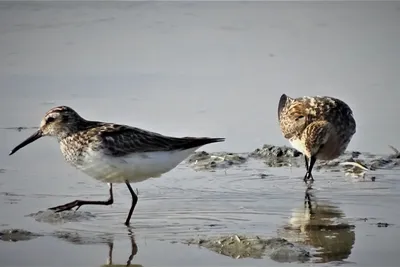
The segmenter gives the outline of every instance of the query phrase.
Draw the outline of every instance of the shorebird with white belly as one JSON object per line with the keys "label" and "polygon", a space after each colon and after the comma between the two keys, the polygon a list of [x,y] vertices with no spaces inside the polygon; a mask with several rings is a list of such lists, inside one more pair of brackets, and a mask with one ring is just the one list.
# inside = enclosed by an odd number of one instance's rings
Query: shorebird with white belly
{"label": "shorebird with white belly", "polygon": [[109,185],[109,199],[105,201],[76,200],[66,204],[50,208],[56,212],[60,212],[74,208],[78,209],[84,205],[110,205],[114,203],[112,184],[117,183],[126,183],[132,197],[132,203],[125,224],[128,226],[138,198],[129,184],[143,181],[153,177],[158,177],[174,168],[200,147],[209,143],[222,142],[225,138],[189,137],[171,137],[125,125],[86,120],[70,107],[64,106],[59,106],[48,111],[42,120],[38,130],[10,152],[10,156],[32,142],[44,136],[51,136],[56,137],[65,160],[88,175]]}
{"label": "shorebird with white belly", "polygon": [[356,131],[356,124],[351,108],[344,102],[336,98],[325,96],[306,97],[292,98],[284,94],[280,98],[278,106],[278,116],[281,132],[294,148],[303,154],[305,159],[306,173],[304,177],[305,183],[309,178],[313,182],[312,169],[317,159],[324,160],[331,160],[336,158],[343,154]]}

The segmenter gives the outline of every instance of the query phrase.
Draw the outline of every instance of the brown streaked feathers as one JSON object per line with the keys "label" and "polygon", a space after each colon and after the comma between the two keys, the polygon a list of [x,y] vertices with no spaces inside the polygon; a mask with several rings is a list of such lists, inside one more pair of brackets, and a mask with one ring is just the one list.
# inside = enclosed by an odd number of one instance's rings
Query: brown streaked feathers
{"label": "brown streaked feathers", "polygon": [[351,109],[346,103],[339,99],[327,96],[319,96],[311,97],[307,96],[296,98],[291,98],[283,93],[279,100],[278,109],[278,119],[281,131],[284,137],[289,140],[293,147],[304,155],[307,171],[303,181],[310,179],[314,180],[311,173],[313,166],[317,159],[327,160],[331,160],[341,155],[346,149],[356,131],[356,123]]}
{"label": "brown streaked feathers", "polygon": [[317,121],[308,125],[305,129],[302,134],[301,139],[305,144],[306,152],[310,152],[310,154],[305,155],[309,157],[310,157],[315,154],[317,154],[319,150],[323,147],[328,140],[330,136],[332,129],[332,124],[326,121]]}
{"label": "brown streaked feathers", "polygon": [[286,139],[296,137],[300,138],[302,133],[307,126],[316,121],[326,121],[332,123],[333,127],[337,134],[342,135],[348,139],[346,136],[352,136],[356,131],[356,125],[352,111],[347,104],[340,100],[332,97],[303,97],[292,99],[284,94],[281,97],[278,108],[278,117],[281,130]]}

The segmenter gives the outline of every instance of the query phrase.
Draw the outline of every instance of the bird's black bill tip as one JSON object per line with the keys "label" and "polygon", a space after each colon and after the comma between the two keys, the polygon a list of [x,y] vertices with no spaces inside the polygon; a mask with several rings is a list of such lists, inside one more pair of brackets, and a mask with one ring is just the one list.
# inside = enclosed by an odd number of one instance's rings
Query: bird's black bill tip
{"label": "bird's black bill tip", "polygon": [[13,155],[15,153],[22,148],[38,139],[41,137],[42,137],[42,131],[40,130],[38,130],[24,141],[22,142],[13,149],[10,151],[9,156]]}

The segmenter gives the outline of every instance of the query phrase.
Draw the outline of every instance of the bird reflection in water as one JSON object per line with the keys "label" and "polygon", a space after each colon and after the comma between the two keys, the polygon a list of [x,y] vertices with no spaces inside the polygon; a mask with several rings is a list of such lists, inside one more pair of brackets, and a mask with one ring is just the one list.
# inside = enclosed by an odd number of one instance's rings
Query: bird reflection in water
{"label": "bird reflection in water", "polygon": [[137,244],[136,244],[133,233],[129,229],[129,236],[131,244],[131,251],[126,264],[117,264],[113,263],[113,256],[114,242],[112,241],[107,242],[109,248],[109,252],[107,260],[107,264],[103,265],[100,266],[102,267],[107,267],[105,266],[112,267],[120,267],[124,266],[139,267],[143,267],[142,265],[138,264],[131,264],[131,262],[134,256],[137,254],[138,250]]}
{"label": "bird reflection in water", "polygon": [[114,242],[115,234],[109,233],[103,233],[98,235],[94,235],[90,232],[74,232],[60,231],[55,233],[56,237],[67,242],[78,245],[103,244],[107,244],[109,249],[108,252],[107,264],[100,266],[117,267],[124,266],[139,267],[143,266],[139,264],[130,264],[136,254],[138,253],[138,247],[136,243],[134,238],[134,234],[130,228],[128,228],[128,236],[130,241],[131,247],[130,253],[127,262],[124,264],[116,264],[113,262],[113,258]]}
{"label": "bird reflection in water", "polygon": [[333,204],[328,201],[321,200],[317,200],[311,188],[307,188],[305,195],[304,207],[296,209],[293,213],[288,226],[284,227],[281,233],[286,239],[302,243],[306,245],[310,245],[316,249],[316,262],[323,263],[335,261],[343,261],[349,257],[355,241],[354,225],[350,225],[346,220],[343,211]]}

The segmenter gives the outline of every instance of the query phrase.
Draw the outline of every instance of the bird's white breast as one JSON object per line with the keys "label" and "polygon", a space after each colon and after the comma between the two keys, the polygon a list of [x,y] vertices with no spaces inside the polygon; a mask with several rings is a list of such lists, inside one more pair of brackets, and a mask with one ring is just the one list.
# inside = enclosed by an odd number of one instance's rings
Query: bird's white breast
{"label": "bird's white breast", "polygon": [[304,142],[302,142],[300,138],[292,138],[294,139],[290,139],[289,141],[293,148],[295,148],[295,149],[303,154],[305,154],[306,149],[305,146]]}
{"label": "bird's white breast", "polygon": [[181,162],[194,152],[198,147],[192,149],[169,151],[133,153],[122,157],[115,157],[103,154],[101,151],[88,150],[82,162],[78,165],[76,167],[92,177],[101,181],[111,183],[121,183],[126,180],[133,183],[143,181],[153,177],[158,177],[176,167]]}

